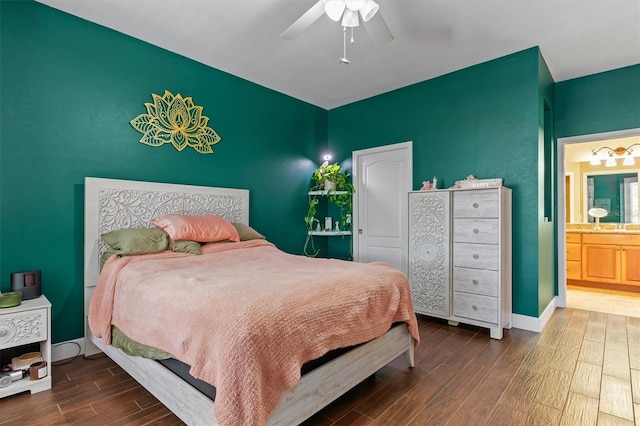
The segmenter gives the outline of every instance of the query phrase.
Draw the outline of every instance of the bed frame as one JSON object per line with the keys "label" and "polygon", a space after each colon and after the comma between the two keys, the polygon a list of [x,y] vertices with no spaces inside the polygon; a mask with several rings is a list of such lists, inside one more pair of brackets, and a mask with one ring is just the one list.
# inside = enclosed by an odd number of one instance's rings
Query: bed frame
{"label": "bed frame", "polygon": [[[230,221],[248,224],[249,210],[249,190],[118,180],[86,177],[85,182],[85,250],[84,256],[85,308],[85,354],[90,355],[102,351],[121,367],[188,425],[216,425],[213,401],[156,361],[136,356],[130,356],[118,349],[102,343],[100,339],[93,336],[88,326],[88,306],[99,276],[99,258],[106,248],[100,239],[101,234],[116,229],[150,227],[152,218],[164,214],[188,214],[192,215],[213,214],[224,217]],[[278,408],[269,419],[269,425],[298,425],[403,353],[410,366],[414,367],[414,343],[405,324],[393,328],[387,333],[350,351],[302,376],[298,384],[285,394]]]}

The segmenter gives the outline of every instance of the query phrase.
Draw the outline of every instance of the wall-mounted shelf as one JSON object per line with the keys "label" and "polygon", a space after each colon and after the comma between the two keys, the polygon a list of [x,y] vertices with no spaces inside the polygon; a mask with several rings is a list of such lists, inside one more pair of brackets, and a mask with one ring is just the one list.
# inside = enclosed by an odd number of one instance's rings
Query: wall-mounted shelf
{"label": "wall-mounted shelf", "polygon": [[309,235],[322,236],[348,236],[352,234],[352,232],[350,231],[309,231],[308,233]]}
{"label": "wall-mounted shelf", "polygon": [[316,191],[310,191],[309,190],[308,195],[324,196],[331,195],[343,195],[349,193],[346,191],[334,191],[318,190]]}

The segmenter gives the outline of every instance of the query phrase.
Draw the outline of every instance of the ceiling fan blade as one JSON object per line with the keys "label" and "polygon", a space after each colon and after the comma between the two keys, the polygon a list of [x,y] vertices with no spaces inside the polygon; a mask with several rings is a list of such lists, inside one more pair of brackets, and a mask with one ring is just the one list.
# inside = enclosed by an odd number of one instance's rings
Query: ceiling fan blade
{"label": "ceiling fan blade", "polygon": [[380,12],[377,12],[368,22],[364,22],[364,26],[376,46],[381,46],[386,44],[393,40],[393,36],[390,31],[385,22]]}
{"label": "ceiling fan blade", "polygon": [[297,20],[286,30],[280,35],[281,38],[290,40],[295,38],[301,34],[305,30],[310,26],[325,13],[323,3],[322,5],[322,0],[320,0],[306,12]]}

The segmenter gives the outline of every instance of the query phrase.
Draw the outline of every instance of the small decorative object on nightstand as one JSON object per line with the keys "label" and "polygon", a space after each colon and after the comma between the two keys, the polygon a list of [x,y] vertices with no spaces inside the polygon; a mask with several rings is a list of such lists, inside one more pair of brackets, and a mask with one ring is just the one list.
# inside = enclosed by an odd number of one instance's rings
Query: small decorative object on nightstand
{"label": "small decorative object on nightstand", "polygon": [[23,301],[20,306],[0,309],[0,351],[10,348],[14,348],[39,342],[41,358],[38,362],[42,362],[37,372],[37,379],[33,380],[28,374],[21,373],[22,378],[11,382],[4,387],[0,387],[0,398],[26,391],[34,393],[46,390],[51,388],[51,371],[50,367],[51,353],[51,305],[44,295],[40,297]]}

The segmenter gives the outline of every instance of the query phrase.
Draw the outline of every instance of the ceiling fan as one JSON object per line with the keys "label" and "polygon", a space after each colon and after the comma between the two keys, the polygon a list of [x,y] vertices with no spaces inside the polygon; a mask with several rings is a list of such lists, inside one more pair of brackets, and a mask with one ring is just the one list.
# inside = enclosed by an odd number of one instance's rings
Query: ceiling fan
{"label": "ceiling fan", "polygon": [[281,34],[281,38],[290,40],[296,38],[323,15],[325,14],[332,20],[336,22],[340,21],[343,28],[344,35],[344,55],[340,58],[340,62],[346,64],[351,63],[346,57],[346,28],[351,28],[351,41],[353,44],[353,28],[360,25],[360,20],[374,43],[378,46],[386,44],[393,40],[393,37],[380,13],[378,12],[379,6],[374,0],[318,0],[315,4],[288,28]]}

